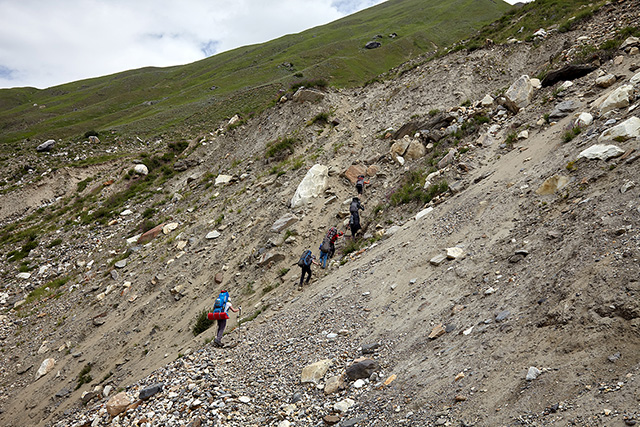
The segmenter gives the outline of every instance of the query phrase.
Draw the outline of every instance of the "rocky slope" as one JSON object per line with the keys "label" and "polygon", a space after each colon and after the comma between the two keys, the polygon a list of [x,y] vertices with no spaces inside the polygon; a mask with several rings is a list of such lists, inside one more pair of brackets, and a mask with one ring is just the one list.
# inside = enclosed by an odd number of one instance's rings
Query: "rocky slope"
{"label": "rocky slope", "polygon": [[[591,45],[596,47],[639,19],[638,1],[609,4],[576,31],[550,34],[533,42],[486,47],[471,53],[457,52],[419,66],[393,79],[357,90],[310,93],[317,101],[286,100],[238,127],[213,125],[210,134],[195,136],[183,154],[181,170],[144,197],[133,197],[104,225],[80,222],[80,211],[44,232],[26,258],[39,267],[19,277],[16,265],[3,259],[1,424],[24,425],[324,425],[634,425],[640,417],[638,267],[638,110],[637,42],[632,40],[586,75],[536,90],[524,75],[535,76],[552,60],[556,69]],[[128,186],[145,179],[129,172],[133,164],[116,160],[105,166],[53,170],[33,184],[2,196],[2,222],[19,224],[44,203],[61,203],[71,193],[101,193],[87,212],[96,211]],[[347,177],[360,168],[368,172],[371,183],[365,191],[364,232],[357,251],[348,239],[339,240],[337,257],[326,270],[315,269],[311,285],[298,292],[299,269],[293,265],[304,248],[316,249],[329,226],[344,228],[353,185]],[[243,323],[230,325],[224,350],[209,345],[213,328],[194,338],[191,330],[199,313],[211,307],[218,291],[224,287],[243,308]],[[431,183],[447,182],[449,190],[426,203],[392,204],[413,171],[432,169]],[[320,194],[299,207],[289,207],[297,188],[313,164],[326,165],[328,173]],[[132,237],[150,207],[164,230],[145,244]],[[284,161],[266,155],[275,140],[298,140]],[[35,300],[23,297],[63,276],[71,279]],[[163,141],[150,145],[131,142],[129,150],[162,149]],[[587,149],[595,145],[613,146],[592,160]],[[351,366],[362,355],[375,361]],[[75,186],[89,176],[93,181],[83,189]],[[305,367],[319,362],[315,377]]]}

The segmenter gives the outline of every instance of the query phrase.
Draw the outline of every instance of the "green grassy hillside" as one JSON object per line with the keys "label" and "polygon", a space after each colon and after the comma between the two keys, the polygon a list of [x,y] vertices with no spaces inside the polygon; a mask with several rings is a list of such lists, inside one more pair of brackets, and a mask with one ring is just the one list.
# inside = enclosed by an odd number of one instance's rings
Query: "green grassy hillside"
{"label": "green grassy hillside", "polygon": [[[237,113],[247,115],[262,110],[277,97],[279,90],[288,89],[294,82],[321,77],[336,87],[357,86],[409,59],[468,37],[509,9],[509,5],[501,0],[390,0],[384,3],[323,26],[261,44],[243,47],[187,65],[164,68],[144,68],[66,84],[42,90],[26,88],[0,90],[0,143],[5,153],[18,151],[26,140],[40,141],[48,139],[79,139],[88,130],[98,130],[103,138],[149,137],[191,135],[211,128],[215,122]],[[379,34],[382,47],[372,50],[364,49],[364,45]],[[397,38],[388,37],[396,32]]]}

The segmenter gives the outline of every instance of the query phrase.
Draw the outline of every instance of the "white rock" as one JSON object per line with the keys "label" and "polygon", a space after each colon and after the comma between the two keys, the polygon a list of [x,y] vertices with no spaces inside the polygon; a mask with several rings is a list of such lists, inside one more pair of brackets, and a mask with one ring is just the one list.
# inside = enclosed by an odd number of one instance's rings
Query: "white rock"
{"label": "white rock", "polygon": [[365,382],[363,379],[359,379],[355,381],[353,385],[354,388],[359,389],[365,386],[366,383]]}
{"label": "white rock", "polygon": [[637,185],[636,184],[634,181],[627,181],[621,186],[620,191],[622,193],[624,193],[633,188]]}
{"label": "white rock", "polygon": [[355,405],[355,401],[351,399],[347,398],[337,403],[334,406],[334,410],[343,413],[345,412]]}
{"label": "white rock", "polygon": [[530,81],[534,89],[541,89],[542,87],[541,81],[537,78],[531,78]]}
{"label": "white rock", "polygon": [[457,247],[446,248],[447,254],[447,258],[450,259],[458,259],[462,258],[465,254],[464,249]]}
{"label": "white rock", "polygon": [[529,368],[527,373],[526,376],[526,380],[529,381],[535,380],[542,372],[536,367],[533,366]]}
{"label": "white rock", "polygon": [[215,230],[211,232],[210,232],[206,235],[206,239],[215,239],[219,237],[220,237],[221,233],[216,230]]}
{"label": "white rock", "polygon": [[429,207],[417,213],[415,216],[416,221],[417,221],[423,218],[433,211],[434,208],[433,207]]}
{"label": "white rock", "polygon": [[626,151],[614,145],[602,145],[598,144],[591,147],[583,151],[578,155],[578,159],[585,158],[591,160],[597,160],[595,159],[605,160],[622,155]]}
{"label": "white rock", "polygon": [[140,175],[148,175],[149,171],[147,167],[143,164],[136,164],[134,168],[134,172]]}
{"label": "white rock", "polygon": [[615,141],[626,140],[636,138],[640,136],[640,118],[634,116],[621,123],[603,132],[598,139],[599,142],[611,140],[617,140]]}
{"label": "white rock", "polygon": [[573,82],[570,81],[566,81],[561,84],[563,85],[560,85],[559,90],[562,91],[566,90],[573,86]]}
{"label": "white rock", "polygon": [[533,96],[533,86],[530,79],[528,75],[523,75],[512,84],[506,92],[505,95],[508,99],[515,103],[518,108],[523,108],[529,104]]}
{"label": "white rock", "polygon": [[316,164],[311,168],[298,186],[290,204],[292,208],[300,207],[311,203],[313,198],[316,198],[322,194],[327,187],[328,179],[328,173],[329,169],[327,166]]}
{"label": "white rock", "polygon": [[35,380],[37,380],[48,373],[54,368],[56,362],[54,358],[49,358],[44,360],[36,373],[35,378]]}
{"label": "white rock", "polygon": [[240,396],[238,399],[240,402],[245,403],[245,404],[250,402],[251,401],[250,397],[246,396]]}
{"label": "white rock", "polygon": [[16,277],[19,279],[29,279],[31,277],[31,273],[25,272],[20,272],[22,273],[18,273]]}
{"label": "white rock", "polygon": [[133,212],[133,211],[129,209],[126,209],[120,213],[120,216],[128,216],[132,214]]}
{"label": "white rock", "polygon": [[612,74],[608,74],[597,78],[595,82],[597,86],[599,86],[605,88],[609,87],[615,83],[616,81],[616,76]]}
{"label": "white rock", "polygon": [[484,107],[489,107],[493,105],[494,99],[490,94],[487,94],[481,101],[481,105]]}
{"label": "white rock", "polygon": [[640,72],[636,74],[629,80],[629,83],[634,86],[638,85],[640,82]]}
{"label": "white rock", "polygon": [[601,114],[620,108],[629,106],[634,90],[633,85],[624,85],[607,94],[595,101],[593,105],[599,108]]}
{"label": "white rock", "polygon": [[228,184],[233,178],[233,177],[234,176],[221,174],[216,177],[214,185],[216,186]]}
{"label": "white rock", "polygon": [[176,229],[178,229],[177,228],[179,224],[175,222],[171,222],[173,223],[166,224],[163,228],[163,234],[167,235],[168,234]]}
{"label": "white rock", "polygon": [[591,125],[593,121],[593,117],[590,113],[586,112],[581,112],[577,117],[575,123],[576,126],[583,127],[587,127]]}
{"label": "white rock", "polygon": [[522,130],[517,136],[518,139],[528,139],[529,135],[529,134],[528,130]]}

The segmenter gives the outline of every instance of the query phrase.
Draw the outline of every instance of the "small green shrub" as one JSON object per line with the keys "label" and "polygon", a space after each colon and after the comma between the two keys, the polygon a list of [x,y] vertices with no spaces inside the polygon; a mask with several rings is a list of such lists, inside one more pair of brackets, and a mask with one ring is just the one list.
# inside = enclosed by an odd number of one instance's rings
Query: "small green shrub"
{"label": "small green shrub", "polygon": [[566,143],[570,141],[575,138],[578,134],[580,134],[582,130],[579,126],[575,126],[569,130],[564,133],[562,139],[563,142]]}
{"label": "small green shrub", "polygon": [[314,124],[318,124],[323,126],[329,123],[329,120],[330,112],[326,111],[322,111],[324,112],[319,113],[315,116],[308,122],[308,126],[310,126]]}
{"label": "small green shrub", "polygon": [[91,363],[87,363],[80,372],[78,377],[77,384],[74,390],[78,390],[83,384],[90,383],[93,379],[89,373],[91,371],[92,367]]}
{"label": "small green shrub", "polygon": [[298,139],[294,137],[284,137],[286,138],[281,138],[269,144],[265,153],[267,157],[272,158],[282,158],[286,157],[291,154],[293,154],[294,148],[298,144]]}
{"label": "small green shrub", "polygon": [[60,238],[55,238],[48,246],[48,248],[52,248],[61,244],[62,244],[63,240]]}
{"label": "small green shrub", "polygon": [[319,87],[323,88],[328,86],[328,81],[322,78],[318,78],[314,79],[308,79],[296,82],[291,85],[291,91],[295,92],[301,87],[311,88],[315,87]]}
{"label": "small green shrub", "polygon": [[192,331],[193,335],[196,336],[205,331],[211,327],[215,321],[208,319],[208,315],[209,311],[205,310],[199,313],[196,318]]}

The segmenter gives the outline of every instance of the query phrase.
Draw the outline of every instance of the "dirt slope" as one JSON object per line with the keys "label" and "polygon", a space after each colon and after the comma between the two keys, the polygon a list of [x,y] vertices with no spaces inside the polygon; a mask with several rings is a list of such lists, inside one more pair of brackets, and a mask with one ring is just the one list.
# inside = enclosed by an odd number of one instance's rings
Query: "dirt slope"
{"label": "dirt slope", "polygon": [[[151,382],[202,374],[206,361],[230,394],[226,408],[205,405],[180,413],[183,424],[199,419],[206,425],[281,425],[286,419],[297,425],[319,425],[337,401],[349,397],[357,403],[342,418],[343,425],[526,425],[622,425],[638,419],[639,322],[638,287],[638,186],[622,193],[620,187],[638,177],[637,139],[613,143],[629,153],[621,159],[573,162],[615,118],[618,123],[638,113],[625,108],[601,117],[570,142],[562,142],[571,115],[552,125],[540,120],[560,100],[574,100],[578,112],[592,110],[591,102],[631,78],[635,58],[623,52],[620,64],[604,63],[599,69],[620,77],[613,88],[594,87],[597,71],[578,80],[561,94],[552,87],[536,91],[530,107],[498,117],[498,106],[486,108],[494,119],[462,139],[456,159],[440,171],[454,190],[428,204],[434,209],[418,221],[414,215],[426,207],[413,203],[373,214],[377,205],[384,206],[410,170],[429,167],[426,157],[400,165],[388,155],[392,141],[385,136],[416,118],[427,120],[434,109],[465,115],[459,104],[502,91],[523,74],[533,75],[550,59],[593,28],[552,36],[539,44],[493,46],[470,53],[459,52],[425,64],[396,79],[354,91],[329,91],[320,103],[284,102],[235,130],[193,137],[191,158],[195,165],[158,189],[154,200],[129,203],[135,214],[107,227],[79,226],[64,239],[80,235],[49,264],[60,271],[78,271],[78,279],[61,298],[44,300],[26,313],[8,309],[2,315],[1,425],[110,425],[102,395],[81,406],[81,394],[102,385],[134,392]],[[305,247],[316,249],[329,225],[341,226],[354,188],[342,173],[355,162],[379,167],[364,197],[366,234],[384,229],[386,235],[358,255],[350,254],[324,271],[315,268],[311,287],[296,291],[299,269],[291,266]],[[361,345],[381,343],[373,356],[381,365],[380,380],[397,375],[387,387],[372,382],[327,396],[314,386],[299,384],[302,367],[325,358],[334,360],[330,373],[337,375],[360,354]],[[224,337],[233,347],[218,353],[205,342],[213,336],[212,329],[194,338],[190,330],[198,313],[210,307],[219,288],[226,287],[248,317],[258,316]],[[172,200],[158,209],[179,228],[133,250],[122,270],[110,262],[127,249],[122,242],[148,205],[164,197]],[[3,220],[24,210],[18,202],[34,203],[67,192],[86,176],[71,170],[67,179],[44,180],[36,197],[30,188],[3,198]],[[288,203],[306,172],[316,162],[332,168],[327,191],[309,206],[291,211]],[[304,166],[271,174],[276,162],[264,160],[265,147],[275,139],[293,135],[301,140],[291,158],[301,158]],[[124,425],[158,425],[172,411],[160,406],[169,398],[165,392],[117,420]],[[269,231],[274,222],[289,211],[300,219],[288,229],[295,239],[283,244],[285,235]],[[554,174],[569,178],[567,187],[542,197],[535,191]],[[11,266],[3,266],[3,277],[12,296],[27,292]],[[454,246],[463,249],[465,256],[435,266],[428,260]],[[632,2],[626,2],[595,17],[604,27]],[[227,173],[239,178],[227,186],[216,186],[202,177]],[[312,117],[328,110],[338,126],[308,125]],[[34,375],[43,359],[56,358],[55,369],[36,381]],[[271,251],[285,256],[283,261],[259,266],[259,254]],[[282,408],[297,391],[305,396],[289,416]],[[492,144],[477,144],[494,123],[500,125]],[[92,380],[76,389],[80,371],[90,363]],[[509,134],[527,129],[530,137],[504,145]],[[536,380],[524,380],[531,366],[543,371]],[[238,407],[236,397],[251,394],[252,404]],[[439,323],[448,331],[430,340],[428,336]],[[183,396],[193,391],[177,383],[175,391]],[[215,240],[204,237],[216,228],[222,235]],[[223,272],[223,284],[215,284],[213,275]],[[106,180],[109,171],[92,171]],[[48,256],[41,247],[32,256]]]}

